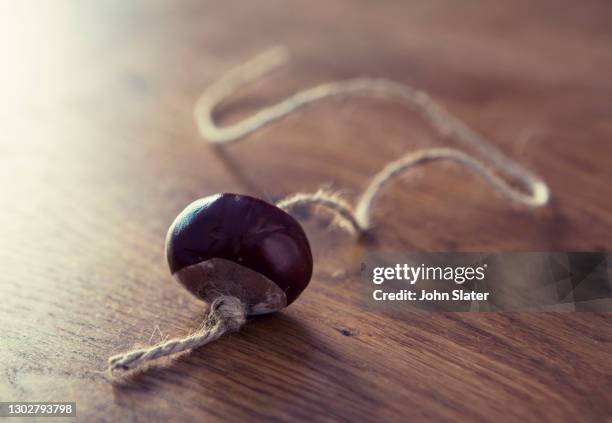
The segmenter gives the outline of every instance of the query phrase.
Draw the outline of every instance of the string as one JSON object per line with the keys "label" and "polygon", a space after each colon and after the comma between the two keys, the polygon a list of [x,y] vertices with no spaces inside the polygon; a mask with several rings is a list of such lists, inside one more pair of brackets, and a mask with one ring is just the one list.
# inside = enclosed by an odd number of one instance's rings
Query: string
{"label": "string", "polygon": [[331,212],[342,226],[351,232],[362,232],[371,227],[370,212],[382,188],[389,182],[396,179],[413,167],[439,160],[450,160],[466,166],[478,174],[496,190],[510,200],[527,207],[541,207],[549,202],[550,192],[545,182],[529,170],[506,156],[472,129],[438,105],[423,91],[386,79],[358,78],[321,84],[298,92],[275,104],[261,109],[247,118],[228,126],[219,126],[214,122],[213,113],[216,106],[243,86],[256,80],[288,60],[288,51],[282,47],[274,47],[228,73],[206,88],[196,103],[194,114],[199,131],[203,138],[214,144],[227,144],[239,141],[261,128],[307,105],[329,97],[344,95],[356,95],[399,99],[420,115],[442,138],[473,150],[486,159],[499,172],[503,173],[523,189],[516,188],[495,174],[493,170],[482,162],[464,152],[455,149],[441,148],[422,150],[410,153],[391,163],[375,175],[354,208],[334,194],[321,190],[314,193],[297,193],[276,204],[286,210],[307,206],[319,206]]}
{"label": "string", "polygon": [[354,208],[336,194],[321,189],[313,194],[299,193],[291,195],[277,203],[278,207],[289,212],[294,209],[306,206],[319,206],[330,212],[336,219],[337,225],[354,234],[364,232],[371,228],[371,210],[377,197],[384,186],[412,168],[435,161],[444,160],[453,161],[461,164],[478,174],[496,190],[513,201],[532,207],[538,207],[546,203],[548,196],[547,191],[536,185],[532,194],[525,194],[511,186],[493,172],[483,163],[461,151],[447,148],[437,148],[420,150],[410,153],[389,164],[373,177]]}
{"label": "string", "polygon": [[237,331],[246,321],[246,311],[243,302],[236,297],[221,295],[211,303],[209,312],[204,320],[200,330],[194,334],[185,338],[170,340],[151,347],[136,350],[109,358],[109,370],[124,369],[124,370],[136,368],[152,360],[190,350],[203,346],[217,339],[224,334],[231,331]]}

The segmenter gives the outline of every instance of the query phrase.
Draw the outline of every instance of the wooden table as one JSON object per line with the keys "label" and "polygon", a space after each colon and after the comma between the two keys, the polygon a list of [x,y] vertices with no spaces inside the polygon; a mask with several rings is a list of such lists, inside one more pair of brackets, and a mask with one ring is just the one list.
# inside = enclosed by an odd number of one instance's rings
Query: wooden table
{"label": "wooden table", "polygon": [[238,144],[216,151],[198,136],[191,113],[198,94],[219,75],[274,44],[288,45],[295,57],[289,66],[245,90],[219,109],[218,118],[228,124],[297,90],[319,82],[358,76],[386,77],[421,88],[512,157],[545,177],[554,197],[550,207],[533,213],[510,205],[474,175],[454,164],[432,164],[386,189],[375,211],[375,248],[409,251],[606,250],[612,249],[612,44],[611,5],[608,1],[470,2],[437,1],[356,2],[347,0],[134,2],[17,2],[2,12],[0,179],[1,217],[0,400],[76,401],[80,421],[398,421],[610,421],[612,414],[612,318],[610,314],[467,314],[419,313],[399,315],[365,310],[361,307],[358,268],[363,248],[341,232],[328,229],[326,218],[304,220],[317,265],[309,288],[295,304],[278,314],[252,320],[241,332],[145,371],[110,381],[104,370],[109,355],[195,330],[206,309],[170,278],[163,254],[165,232],[175,215],[194,198],[221,191],[249,193],[273,200],[295,191],[312,191],[325,184],[342,190],[352,202],[375,172],[402,153],[426,146],[444,145],[404,104],[363,98],[325,100],[264,129]]}

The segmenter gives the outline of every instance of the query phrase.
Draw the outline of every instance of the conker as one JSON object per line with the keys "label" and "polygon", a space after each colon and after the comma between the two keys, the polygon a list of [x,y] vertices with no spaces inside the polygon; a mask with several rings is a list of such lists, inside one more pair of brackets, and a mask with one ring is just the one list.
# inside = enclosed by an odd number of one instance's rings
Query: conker
{"label": "conker", "polygon": [[186,207],[177,217],[169,229],[166,241],[166,254],[171,273],[187,289],[197,297],[210,303],[220,295],[231,295],[237,297],[245,304],[248,314],[254,315],[274,312],[292,303],[308,285],[312,274],[313,262],[309,242],[299,223],[289,214],[277,207],[262,200],[245,195],[225,193],[209,196],[195,201]]}

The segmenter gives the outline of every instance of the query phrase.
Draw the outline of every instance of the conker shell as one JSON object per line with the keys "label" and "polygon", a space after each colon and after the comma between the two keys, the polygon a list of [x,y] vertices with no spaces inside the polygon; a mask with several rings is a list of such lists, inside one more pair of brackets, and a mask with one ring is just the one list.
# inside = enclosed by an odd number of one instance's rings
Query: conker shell
{"label": "conker shell", "polygon": [[275,206],[257,198],[244,195],[226,193],[213,195],[194,201],[179,214],[169,229],[166,241],[166,254],[171,273],[191,292],[198,297],[209,302],[219,295],[236,295],[246,303],[248,314],[262,314],[274,311],[292,303],[308,285],[312,274],[313,263],[309,242],[299,223],[289,214]]}

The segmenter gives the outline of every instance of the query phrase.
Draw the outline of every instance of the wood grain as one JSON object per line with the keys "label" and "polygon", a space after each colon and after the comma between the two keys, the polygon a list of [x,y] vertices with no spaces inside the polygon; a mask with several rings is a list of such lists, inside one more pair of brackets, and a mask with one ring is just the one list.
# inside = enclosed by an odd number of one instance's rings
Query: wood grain
{"label": "wood grain", "polygon": [[[612,54],[612,6],[606,1],[453,2],[448,0],[401,2],[308,1],[114,1],[96,2],[19,2],[2,16],[3,53],[0,155],[1,240],[0,309],[0,400],[75,400],[80,421],[475,421],[604,421],[612,419],[612,319],[610,314],[389,314],[368,311],[361,308],[357,271],[364,248],[438,251],[585,250],[612,249]],[[206,310],[170,279],[163,256],[164,234],[175,215],[194,198],[220,191],[251,193],[270,199],[331,184],[353,200],[376,170],[405,151],[442,143],[400,103],[362,99],[333,99],[307,108],[219,152],[198,139],[191,110],[199,92],[222,72],[279,42],[293,50],[292,64],[236,96],[218,111],[222,122],[231,122],[298,89],[319,82],[364,75],[387,77],[420,87],[511,156],[538,172],[550,183],[554,198],[550,208],[532,213],[510,206],[477,178],[454,164],[433,164],[385,191],[375,213],[375,242],[363,247],[316,219],[304,222],[314,250],[316,269],[311,285],[297,302],[281,313],[253,320],[241,331],[195,352],[111,383],[104,372],[108,355],[194,330]]]}

